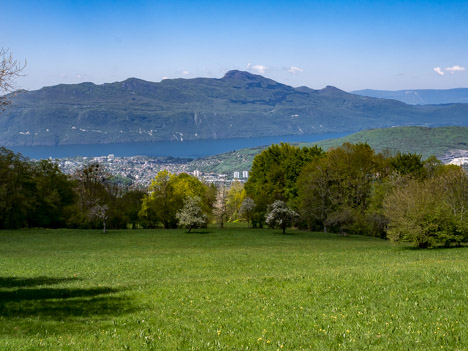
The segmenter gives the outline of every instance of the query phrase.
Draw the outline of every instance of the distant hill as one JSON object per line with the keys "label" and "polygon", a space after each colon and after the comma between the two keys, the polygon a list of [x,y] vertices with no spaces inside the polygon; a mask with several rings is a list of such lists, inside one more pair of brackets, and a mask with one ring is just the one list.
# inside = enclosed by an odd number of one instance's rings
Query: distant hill
{"label": "distant hill", "polygon": [[438,90],[429,89],[411,90],[385,91],[386,90],[370,90],[370,89],[354,91],[352,93],[364,96],[378,98],[398,100],[407,104],[417,105],[436,104],[467,103],[468,103],[468,88],[456,88],[458,89]]}
{"label": "distant hill", "polygon": [[167,140],[219,139],[239,137],[252,137],[333,132],[351,132],[374,128],[416,125],[427,126],[468,125],[468,104],[454,104],[439,106],[411,106],[398,101],[373,98],[348,93],[330,86],[320,90],[314,90],[306,87],[294,88],[261,76],[239,71],[229,71],[223,78],[169,79],[154,83],[132,78],[121,82],[99,85],[87,83],[46,87],[36,91],[20,92],[11,97],[12,103],[7,110],[0,115],[0,145],[46,145],[156,141]]}
{"label": "distant hill", "polygon": [[[317,145],[326,150],[332,147],[336,147],[341,145],[345,142],[355,143],[366,142],[376,151],[380,152],[386,149],[392,152],[400,151],[405,153],[409,152],[414,153],[421,154],[424,159],[432,155],[436,155],[439,159],[446,160],[456,154],[463,154],[464,151],[468,152],[468,127],[440,127],[436,128],[414,127],[395,127],[397,128],[376,129],[363,131],[341,138],[326,140],[314,143],[306,143],[296,144],[299,146],[310,146]],[[245,149],[192,161],[190,165],[191,170],[198,169],[205,172],[226,173],[230,174],[234,171],[250,170],[252,164],[253,158],[268,146],[263,147]]]}
{"label": "distant hill", "polygon": [[424,159],[432,155],[442,159],[453,150],[468,150],[468,127],[440,127],[436,128],[414,127],[394,127],[396,128],[376,129],[364,131],[340,138],[321,141],[317,143],[322,149],[327,149],[341,145],[345,142],[356,143],[363,142],[367,142],[376,152],[380,152],[386,149],[392,152],[400,151],[405,153],[409,152],[414,153],[421,154]]}

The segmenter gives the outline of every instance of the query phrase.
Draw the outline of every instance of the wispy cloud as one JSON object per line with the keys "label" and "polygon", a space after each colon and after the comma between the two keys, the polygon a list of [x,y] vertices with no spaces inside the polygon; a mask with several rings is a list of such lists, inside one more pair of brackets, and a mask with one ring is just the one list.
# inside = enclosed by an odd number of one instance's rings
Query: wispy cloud
{"label": "wispy cloud", "polygon": [[181,72],[183,73],[181,74],[185,75],[189,75],[191,73],[189,71],[185,70]]}
{"label": "wispy cloud", "polygon": [[454,72],[459,72],[466,71],[465,67],[457,66],[459,65],[453,65],[455,66],[445,68],[445,70],[451,73],[452,74],[456,73]]}
{"label": "wispy cloud", "polygon": [[305,71],[301,68],[295,66],[291,66],[288,70],[288,72],[289,72],[293,74],[300,73],[298,72],[302,72]]}
{"label": "wispy cloud", "polygon": [[264,74],[268,68],[266,66],[260,65],[253,65],[250,63],[248,63],[247,68],[248,70],[252,70],[258,72],[256,73]]}
{"label": "wispy cloud", "polygon": [[442,76],[445,74],[440,67],[436,67],[432,69],[439,75]]}

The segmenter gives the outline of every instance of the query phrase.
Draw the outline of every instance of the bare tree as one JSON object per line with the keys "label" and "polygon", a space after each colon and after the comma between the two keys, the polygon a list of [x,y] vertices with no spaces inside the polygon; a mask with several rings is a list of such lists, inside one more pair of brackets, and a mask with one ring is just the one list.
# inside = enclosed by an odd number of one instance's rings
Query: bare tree
{"label": "bare tree", "polygon": [[99,205],[99,204],[91,208],[89,215],[91,219],[97,218],[98,219],[102,220],[103,224],[103,233],[106,233],[106,221],[108,218],[108,211],[109,207],[106,205]]}
{"label": "bare tree", "polygon": [[16,60],[8,50],[0,47],[0,111],[4,109],[10,102],[10,101],[6,95],[16,89],[15,81],[17,77],[21,76],[22,71],[26,65],[26,62],[23,64]]}
{"label": "bare tree", "polygon": [[248,226],[250,227],[250,221],[252,217],[253,212],[255,208],[255,204],[254,200],[249,197],[246,197],[243,201],[240,207],[239,211],[240,215],[245,217],[247,221]]}

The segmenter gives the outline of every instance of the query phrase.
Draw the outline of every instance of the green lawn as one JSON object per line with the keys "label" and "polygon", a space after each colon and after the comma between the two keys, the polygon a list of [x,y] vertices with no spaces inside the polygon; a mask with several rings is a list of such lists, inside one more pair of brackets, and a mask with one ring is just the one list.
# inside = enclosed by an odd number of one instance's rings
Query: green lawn
{"label": "green lawn", "polygon": [[426,250],[417,250],[378,239],[362,237],[339,237],[327,234],[292,231],[286,236],[275,230],[250,230],[239,226],[189,234],[179,230],[112,231],[106,234],[95,231],[63,230],[0,231],[0,350],[216,350],[301,350],[467,350],[468,254],[467,248]]}

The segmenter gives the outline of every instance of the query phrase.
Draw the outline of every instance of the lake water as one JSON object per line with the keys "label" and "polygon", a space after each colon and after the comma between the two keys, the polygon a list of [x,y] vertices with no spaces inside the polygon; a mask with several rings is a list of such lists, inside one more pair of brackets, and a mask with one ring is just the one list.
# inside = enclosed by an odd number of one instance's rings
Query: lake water
{"label": "lake water", "polygon": [[192,158],[199,158],[240,149],[268,145],[283,142],[293,143],[302,142],[315,142],[327,139],[339,138],[351,134],[349,133],[326,133],[322,134],[296,135],[248,138],[241,138],[185,141],[181,142],[175,141],[165,141],[141,143],[86,144],[50,146],[38,146],[28,147],[20,146],[7,148],[33,159],[60,158],[82,156],[92,157],[113,154],[118,157],[133,156],[150,156]]}

